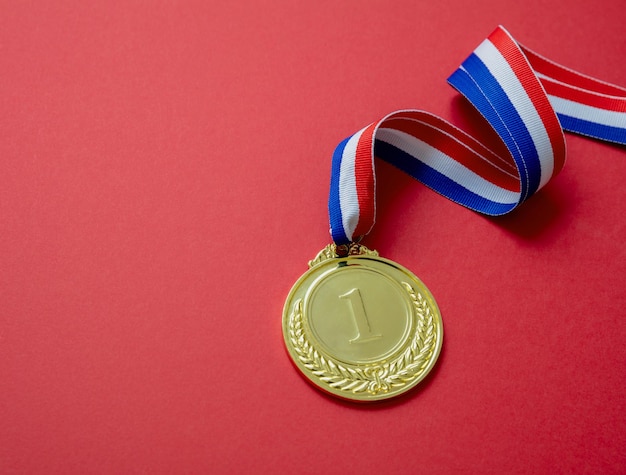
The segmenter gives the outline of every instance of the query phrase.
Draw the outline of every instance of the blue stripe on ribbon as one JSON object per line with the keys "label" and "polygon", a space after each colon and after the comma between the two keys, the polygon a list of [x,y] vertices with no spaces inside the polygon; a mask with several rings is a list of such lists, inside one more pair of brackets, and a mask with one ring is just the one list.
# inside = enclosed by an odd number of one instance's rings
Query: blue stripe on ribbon
{"label": "blue stripe on ribbon", "polygon": [[473,52],[463,63],[463,69],[458,70],[449,77],[448,82],[469,100],[486,119],[502,139],[512,155],[519,169],[521,185],[521,202],[534,193],[538,188],[541,177],[541,167],[536,147],[530,134],[519,114],[503,89],[480,58]]}
{"label": "blue stripe on ribbon", "polygon": [[626,145],[626,130],[622,128],[604,125],[569,116],[562,114],[557,114],[562,127],[567,131],[576,133],[624,145]]}
{"label": "blue stripe on ribbon", "polygon": [[374,150],[375,156],[391,164],[445,197],[455,202],[482,213],[494,216],[505,214],[515,208],[517,204],[504,204],[494,202],[474,193],[407,153],[390,144],[376,139]]}
{"label": "blue stripe on ribbon", "polygon": [[343,225],[343,221],[340,202],[340,185],[339,187],[341,164],[344,150],[351,136],[339,143],[332,156],[331,173],[330,193],[329,200],[329,218],[331,230],[331,234],[334,242],[339,245],[351,242],[347,237]]}

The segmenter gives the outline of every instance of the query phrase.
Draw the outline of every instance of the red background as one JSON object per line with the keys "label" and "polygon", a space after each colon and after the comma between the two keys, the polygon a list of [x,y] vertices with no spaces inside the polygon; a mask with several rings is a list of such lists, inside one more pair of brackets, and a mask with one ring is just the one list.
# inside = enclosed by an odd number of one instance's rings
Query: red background
{"label": "red background", "polygon": [[435,294],[445,321],[444,349],[435,371],[418,389],[398,401],[367,406],[342,403],[312,388],[292,367],[282,344],[281,313],[286,293],[314,255],[329,242],[326,205],[331,153],[341,139],[398,108],[424,108],[466,127],[480,127],[445,79],[496,25],[502,24],[521,42],[556,61],[608,81],[626,86],[626,11],[623,0],[551,2],[543,1],[324,1],[220,2],[116,1],[4,2],[0,3],[0,469],[1,473],[624,473],[626,469],[626,358],[625,149],[570,135],[565,171],[518,211],[501,219],[485,218],[452,203],[383,164],[379,165],[379,220],[365,244],[413,270]]}

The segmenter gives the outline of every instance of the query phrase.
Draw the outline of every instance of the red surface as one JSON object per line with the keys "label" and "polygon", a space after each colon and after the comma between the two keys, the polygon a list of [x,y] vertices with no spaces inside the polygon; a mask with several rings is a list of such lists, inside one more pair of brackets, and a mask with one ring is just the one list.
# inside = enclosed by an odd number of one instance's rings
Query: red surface
{"label": "red surface", "polygon": [[328,242],[326,204],[331,152],[340,139],[398,108],[424,108],[471,130],[481,127],[444,79],[497,24],[503,24],[521,42],[556,61],[611,82],[626,85],[626,11],[622,1],[428,2],[390,2],[103,2],[1,2],[0,18],[0,473],[626,473],[626,380],[625,149],[568,135],[568,162],[560,175],[517,213],[491,220],[458,207],[383,164],[379,168],[379,220],[366,244],[413,270],[432,290],[444,315],[444,350],[435,371],[419,389],[399,401],[372,406],[343,404],[310,387],[295,371],[284,352],[280,327],[283,299],[312,256]]}

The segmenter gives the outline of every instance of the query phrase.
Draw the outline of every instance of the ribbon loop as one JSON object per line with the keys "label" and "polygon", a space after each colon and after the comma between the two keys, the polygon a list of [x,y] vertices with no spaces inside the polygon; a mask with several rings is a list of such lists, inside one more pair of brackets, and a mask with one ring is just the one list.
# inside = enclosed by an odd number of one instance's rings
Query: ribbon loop
{"label": "ribbon loop", "polygon": [[626,144],[626,89],[596,80],[558,65],[518,44],[504,28],[498,27],[462,64],[448,80],[483,116],[507,147],[510,156],[499,156],[488,147],[446,121],[425,111],[409,110],[396,111],[347,138],[337,146],[333,155],[329,204],[331,234],[335,244],[344,244],[368,233],[375,223],[375,157],[390,163],[437,192],[457,203],[481,213],[494,216],[508,213],[548,183],[563,167],[566,155],[563,129],[603,140]]}

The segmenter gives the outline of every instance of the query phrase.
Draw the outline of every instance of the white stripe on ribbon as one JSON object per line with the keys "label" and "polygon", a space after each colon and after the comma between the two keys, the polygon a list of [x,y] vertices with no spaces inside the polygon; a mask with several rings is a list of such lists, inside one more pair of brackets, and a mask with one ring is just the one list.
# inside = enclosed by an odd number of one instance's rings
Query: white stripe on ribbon
{"label": "white stripe on ribbon", "polygon": [[474,52],[480,58],[503,89],[516,110],[533,140],[541,165],[541,174],[539,189],[543,187],[551,178],[554,170],[554,156],[551,143],[546,129],[543,122],[530,98],[510,65],[497,48],[488,40],[484,40]]}
{"label": "white stripe on ribbon", "polygon": [[583,104],[556,96],[550,95],[548,97],[552,106],[557,113],[595,123],[602,125],[620,128],[626,128],[626,114],[622,112],[611,111]]}
{"label": "white stripe on ribbon", "polygon": [[376,139],[387,143],[401,150],[475,194],[493,202],[501,204],[518,204],[520,197],[520,193],[507,190],[502,188],[483,178],[454,159],[423,141],[409,134],[398,130],[386,128],[378,128]]}
{"label": "white stripe on ribbon", "polygon": [[339,184],[339,198],[343,228],[347,238],[351,240],[359,220],[359,210],[358,195],[356,187],[355,170],[355,161],[358,142],[365,129],[365,128],[352,136],[347,142],[343,151],[340,169]]}

